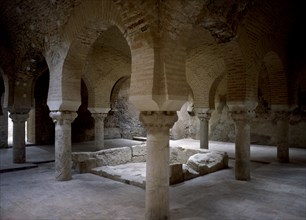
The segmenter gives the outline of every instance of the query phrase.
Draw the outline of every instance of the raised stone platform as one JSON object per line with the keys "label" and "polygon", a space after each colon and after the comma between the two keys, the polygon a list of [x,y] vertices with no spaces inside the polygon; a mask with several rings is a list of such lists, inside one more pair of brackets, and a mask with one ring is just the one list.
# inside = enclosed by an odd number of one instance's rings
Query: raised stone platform
{"label": "raised stone platform", "polygon": [[[146,159],[146,144],[135,145],[135,146],[101,150],[96,152],[76,152],[72,155],[74,167],[79,173],[85,173],[90,172],[105,177],[144,188],[145,187]],[[228,167],[228,155],[224,152],[213,151],[201,149],[191,149],[180,147],[170,147],[170,177],[169,181],[171,185],[175,184]]]}

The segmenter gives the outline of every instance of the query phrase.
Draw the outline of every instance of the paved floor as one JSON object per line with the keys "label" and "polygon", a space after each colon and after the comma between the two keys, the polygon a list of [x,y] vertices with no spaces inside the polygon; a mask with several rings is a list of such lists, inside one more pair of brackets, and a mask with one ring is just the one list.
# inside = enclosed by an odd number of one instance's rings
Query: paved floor
{"label": "paved floor", "polygon": [[[170,202],[171,220],[193,220],[212,219],[216,220],[227,219],[254,219],[293,220],[306,219],[306,149],[290,149],[291,160],[290,164],[280,164],[275,160],[276,147],[260,146],[251,145],[252,162],[251,170],[252,180],[247,182],[234,180],[234,159],[229,159],[230,168],[207,175],[170,187]],[[23,220],[32,219],[96,219],[109,220],[113,219],[122,220],[128,219],[133,220],[144,219],[145,203],[145,193],[143,189],[90,174],[80,174],[74,173],[72,181],[60,182],[54,180],[54,162],[39,163],[36,168],[0,173],[0,219],[19,219]],[[210,147],[227,151],[230,157],[234,157],[234,145],[230,143],[210,142]],[[198,141],[190,140],[182,140],[180,141],[171,141],[171,144],[195,147],[199,146]],[[26,149],[30,158],[32,147]],[[4,153],[1,149],[0,154]]]}

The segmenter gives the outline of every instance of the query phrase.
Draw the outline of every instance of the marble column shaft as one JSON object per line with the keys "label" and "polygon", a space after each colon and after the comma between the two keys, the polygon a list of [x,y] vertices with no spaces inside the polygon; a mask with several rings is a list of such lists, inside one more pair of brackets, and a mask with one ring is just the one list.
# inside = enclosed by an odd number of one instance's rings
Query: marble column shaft
{"label": "marble column shaft", "polygon": [[104,121],[107,116],[107,113],[93,113],[92,116],[94,118],[95,122],[95,146],[100,149],[103,149],[104,147]]}
{"label": "marble column shaft", "polygon": [[140,117],[140,121],[143,123],[147,130],[147,145],[146,168],[146,212],[145,216],[146,220],[157,220],[155,219],[164,220],[169,219],[169,129],[173,126],[174,122],[178,120],[176,112],[141,112]]}
{"label": "marble column shaft", "polygon": [[289,121],[289,112],[285,111],[278,111],[274,113],[275,119],[277,122],[277,157],[279,162],[285,163],[289,162],[289,145],[288,141]]}
{"label": "marble column shaft", "polygon": [[53,111],[55,112],[50,112],[50,116],[56,124],[55,127],[55,174],[56,180],[63,181],[69,180],[72,178],[71,175],[72,158],[71,157],[71,124],[77,116],[77,113],[68,111],[66,112],[57,111]]}
{"label": "marble column shaft", "polygon": [[15,112],[11,113],[9,117],[12,119],[13,125],[13,163],[24,163],[26,162],[26,158],[25,139],[25,123],[28,117],[28,113],[22,112],[23,113],[21,113]]}
{"label": "marble column shaft", "polygon": [[208,113],[197,113],[197,115],[200,120],[200,148],[204,149],[208,149],[209,147],[209,120],[211,116],[211,114],[207,112]]}
{"label": "marble column shaft", "polygon": [[253,111],[246,112],[248,111],[243,111],[241,112],[231,112],[231,116],[233,119],[235,123],[235,133],[236,137],[235,142],[235,178],[238,180],[250,180],[250,123],[251,119],[255,116]]}

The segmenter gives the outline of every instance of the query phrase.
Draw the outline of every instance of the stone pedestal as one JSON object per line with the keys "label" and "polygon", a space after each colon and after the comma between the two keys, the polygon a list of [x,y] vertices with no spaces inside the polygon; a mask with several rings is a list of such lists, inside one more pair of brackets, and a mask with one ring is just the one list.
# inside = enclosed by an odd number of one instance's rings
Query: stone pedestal
{"label": "stone pedestal", "polygon": [[13,163],[25,163],[26,161],[25,139],[25,123],[28,117],[28,113],[22,113],[14,112],[10,114],[10,118],[12,119],[13,125]]}
{"label": "stone pedestal", "polygon": [[56,180],[62,181],[71,180],[71,168],[72,164],[71,151],[71,124],[78,115],[74,112],[69,112],[53,111],[55,112],[50,112],[50,116],[56,124],[55,127],[55,174]]}
{"label": "stone pedestal", "polygon": [[146,213],[145,218],[148,220],[157,220],[155,219],[164,220],[169,219],[169,129],[173,126],[174,122],[178,119],[176,112],[141,112],[140,116],[140,120],[144,125],[147,130],[147,145],[146,168]]}
{"label": "stone pedestal", "polygon": [[198,117],[200,120],[200,148],[203,149],[208,149],[209,147],[209,120],[211,116],[211,113],[209,112],[205,112],[197,110],[196,109],[196,113]]}
{"label": "stone pedestal", "polygon": [[284,163],[288,163],[289,161],[289,145],[288,141],[289,121],[289,112],[285,111],[278,111],[280,112],[275,112],[274,114],[277,125],[277,155],[278,161]]}
{"label": "stone pedestal", "polygon": [[253,111],[243,111],[241,112],[231,112],[231,116],[233,119],[235,123],[235,133],[236,137],[235,142],[235,178],[238,180],[250,180],[250,123],[251,119],[255,116]]}
{"label": "stone pedestal", "polygon": [[94,118],[95,122],[95,146],[100,149],[103,149],[104,147],[104,121],[107,116],[107,113],[93,113],[92,116]]}

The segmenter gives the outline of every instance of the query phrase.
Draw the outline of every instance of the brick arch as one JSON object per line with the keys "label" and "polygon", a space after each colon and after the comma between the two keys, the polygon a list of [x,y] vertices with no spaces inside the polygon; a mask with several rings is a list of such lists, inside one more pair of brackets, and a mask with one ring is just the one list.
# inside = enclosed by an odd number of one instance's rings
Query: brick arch
{"label": "brick arch", "polygon": [[283,36],[277,37],[272,34],[263,36],[257,43],[254,57],[255,64],[258,74],[263,65],[267,69],[268,73],[270,89],[271,99],[271,105],[288,105],[288,83],[286,73],[287,66],[286,59],[286,54],[282,46],[285,42]]}
{"label": "brick arch", "polygon": [[94,105],[90,105],[90,104],[95,102],[95,97],[96,99],[95,95],[94,88],[92,84],[90,79],[89,79],[85,73],[84,75],[83,73],[82,78],[83,81],[86,86],[88,93],[88,108],[92,107]]}
{"label": "brick arch", "polygon": [[[116,94],[114,94],[115,89],[117,86],[121,86],[126,80],[130,79],[130,76],[123,76],[119,78],[115,81],[113,81],[112,85],[112,89],[108,91],[109,101],[111,102],[112,97]],[[112,107],[114,106],[109,106]]]}
{"label": "brick arch", "polygon": [[[81,98],[79,93],[81,84],[80,82],[87,55],[92,45],[97,39],[101,33],[112,26],[116,26],[124,35],[127,40],[125,28],[122,21],[121,16],[122,12],[118,10],[118,7],[110,0],[96,0],[94,1],[85,1],[83,2],[75,8],[73,13],[66,24],[62,33],[62,44],[67,47],[67,54],[63,56],[64,61],[62,65],[62,71],[60,75],[61,81],[61,89],[52,89],[52,94],[61,99],[62,103],[68,103],[65,105],[61,104],[65,110],[75,110],[80,104],[80,100]],[[52,81],[57,80],[54,75]],[[54,87],[57,85],[50,84]],[[62,94],[55,95],[60,92]]]}
{"label": "brick arch", "polygon": [[208,31],[203,29],[198,28],[193,30],[194,31],[191,35],[193,40],[189,44],[189,48],[187,57],[186,62],[186,69],[187,81],[189,85],[192,89],[194,96],[194,106],[197,108],[214,108],[214,102],[212,103],[210,99],[210,92],[211,88],[214,84],[215,80],[225,73],[226,67],[224,57],[224,52],[222,46],[219,44],[217,44]]}
{"label": "brick arch", "polygon": [[[8,78],[4,73],[3,69],[0,66],[0,79],[1,79],[0,81],[2,85],[0,85],[1,88],[0,93],[1,91],[0,96],[0,102],[1,108],[0,110],[4,109],[2,108],[6,108],[8,107],[8,103],[9,87]],[[3,101],[2,98],[2,94],[3,96]]]}
{"label": "brick arch", "polygon": [[227,98],[229,107],[233,110],[251,110],[255,108],[257,104],[257,85],[256,77],[254,77],[255,70],[253,65],[249,65],[248,60],[244,55],[241,46],[238,41],[234,40],[224,46],[225,57],[225,61],[227,69]]}
{"label": "brick arch", "polygon": [[[214,109],[214,94],[216,91],[218,85],[224,76],[225,72],[225,68],[224,60],[221,58],[216,58],[213,60],[218,62],[215,67],[216,68],[210,69],[205,69],[208,71],[205,71],[200,74],[194,73],[195,72],[188,73],[187,80],[188,83],[192,91],[194,98],[194,104],[196,108],[209,108]],[[214,62],[212,60],[208,60],[209,64],[210,63]]]}
{"label": "brick arch", "polygon": [[[12,106],[13,100],[14,88],[14,84],[13,80],[8,76],[10,75],[5,74],[5,72],[0,65],[0,77],[2,78],[4,87],[4,94],[3,103],[1,103],[2,108],[8,108],[11,104]],[[1,95],[0,97],[0,102],[1,100]]]}
{"label": "brick arch", "polygon": [[89,100],[88,100],[90,108],[110,108],[110,96],[113,86],[120,78],[131,75],[131,63],[130,58],[117,51],[107,47],[99,48],[101,47],[93,47],[91,51],[89,52],[86,65],[85,65],[82,77],[86,78],[89,84],[92,89],[89,88]]}
{"label": "brick arch", "polygon": [[99,30],[104,27],[109,25],[113,25],[117,26],[122,33],[125,33],[125,27],[122,21],[121,14],[122,12],[118,10],[116,5],[110,0],[102,0],[104,1],[96,0],[92,0],[90,1],[86,1],[82,2],[79,6],[75,7],[74,12],[65,26],[63,33],[63,40],[66,42],[73,42],[76,38],[84,29],[88,24],[92,24]]}
{"label": "brick arch", "polygon": [[259,69],[262,64],[263,59],[266,57],[267,53],[272,52],[276,53],[284,67],[287,66],[286,59],[286,54],[283,47],[282,46],[285,42],[283,38],[279,37],[275,37],[274,35],[268,35],[264,36],[257,42],[256,47],[255,54],[254,58]]}
{"label": "brick arch", "polygon": [[222,74],[220,75],[214,79],[213,83],[211,85],[209,92],[209,109],[215,109],[215,98],[217,90],[218,87],[222,80],[224,79],[225,75],[226,74]]}
{"label": "brick arch", "polygon": [[274,51],[270,51],[264,56],[263,61],[263,63],[267,69],[268,73],[270,87],[271,101],[271,105],[288,105],[288,85],[287,78],[282,61],[281,60],[277,53],[273,52]]}

